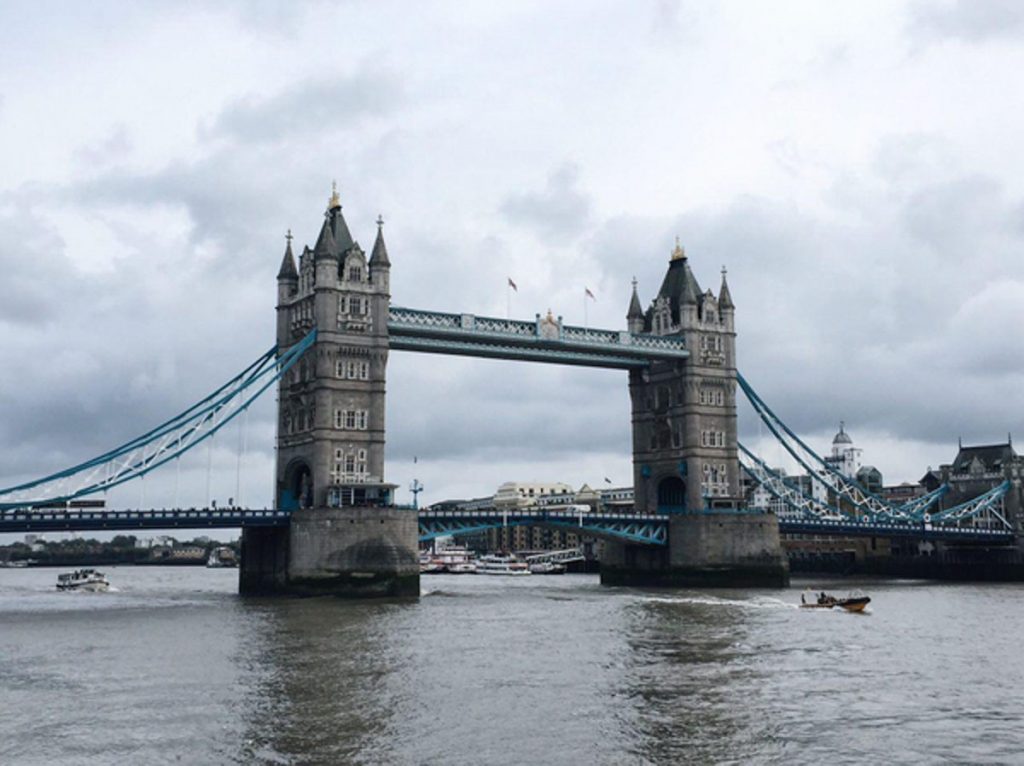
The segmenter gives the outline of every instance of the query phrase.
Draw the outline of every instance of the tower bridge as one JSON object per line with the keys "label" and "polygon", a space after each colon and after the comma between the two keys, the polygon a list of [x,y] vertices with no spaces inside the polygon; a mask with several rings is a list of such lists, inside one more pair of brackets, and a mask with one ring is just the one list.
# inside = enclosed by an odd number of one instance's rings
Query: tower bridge
{"label": "tower bridge", "polygon": [[640,536],[623,528],[606,553],[603,580],[610,582],[785,584],[788,575],[774,515],[734,512],[743,506],[736,442],[735,310],[724,272],[718,293],[701,288],[678,241],[659,292],[645,312],[634,285],[623,331],[571,327],[550,313],[524,321],[396,307],[390,304],[390,261],[380,218],[369,258],[351,235],[336,193],[330,199],[315,245],[295,256],[289,239],[278,274],[277,347],[282,354],[316,330],[314,345],[280,382],[276,507],[293,511],[288,530],[246,528],[243,539],[242,589],[254,591],[286,589],[365,589],[368,585],[399,593],[416,578],[418,519],[393,505],[394,485],[386,482],[384,470],[386,368],[390,351],[397,350],[600,367],[628,371],[632,410],[635,513],[662,516]]}
{"label": "tower bridge", "polygon": [[[206,398],[147,433],[93,459],[43,478],[0,490],[0,531],[18,530],[243,527],[240,591],[248,593],[418,594],[418,540],[503,525],[571,527],[605,539],[602,582],[701,585],[784,585],[789,571],[780,545],[779,532],[1013,544],[1021,483],[1015,476],[984,494],[938,512],[931,511],[948,486],[899,507],[879,500],[818,457],[771,411],[736,370],[735,311],[724,268],[718,292],[701,288],[679,241],[670,254],[662,285],[645,310],[634,283],[623,330],[571,326],[549,313],[527,321],[391,306],[390,261],[380,218],[369,257],[351,235],[336,192],[329,201],[315,245],[294,255],[290,233],[277,277],[276,346]],[[634,503],[633,511],[580,515],[556,509],[515,511],[418,511],[396,505],[384,466],[386,368],[391,350],[607,368],[626,371],[631,405]],[[121,511],[55,507],[143,477],[204,442],[245,411],[258,395],[276,384],[278,401],[274,500],[272,509],[141,509]],[[811,496],[771,469],[737,442],[737,391],[742,391],[775,437],[824,489]],[[784,518],[744,506],[741,470],[792,511]],[[1003,522],[993,529],[964,525],[981,515]]]}

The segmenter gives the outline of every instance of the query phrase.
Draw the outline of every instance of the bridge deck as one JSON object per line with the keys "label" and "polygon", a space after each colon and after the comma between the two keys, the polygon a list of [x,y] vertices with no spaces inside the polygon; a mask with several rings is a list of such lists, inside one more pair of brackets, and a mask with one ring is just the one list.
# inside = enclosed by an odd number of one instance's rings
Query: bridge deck
{"label": "bridge deck", "polygon": [[[188,529],[287,526],[291,511],[276,509],[193,509],[100,510],[82,509],[54,510],[47,509],[11,511],[0,514],[0,532],[88,531],[181,528]],[[639,514],[625,511],[581,513],[573,510],[488,510],[448,511],[419,510],[421,540],[506,526],[547,525],[579,530],[584,533],[659,546],[667,541],[668,517],[664,514]],[[851,522],[780,518],[779,525],[781,533],[847,537],[871,537],[1005,545],[1015,541],[1015,535],[1008,530],[919,524],[882,523],[862,524]]]}
{"label": "bridge deck", "polygon": [[189,529],[288,526],[290,517],[290,511],[267,509],[260,510],[234,509],[217,510],[211,509],[148,509],[111,511],[87,510],[43,510],[0,513],[0,532],[92,531],[115,530],[185,528]]}
{"label": "bridge deck", "polygon": [[951,542],[956,541],[978,543],[1006,544],[1015,541],[1015,536],[1010,530],[966,527],[943,526],[917,523],[878,522],[871,524],[863,524],[854,522],[814,520],[810,519],[780,518],[779,523],[780,532],[787,534],[799,534],[844,537],[873,537],[899,539],[913,539]]}

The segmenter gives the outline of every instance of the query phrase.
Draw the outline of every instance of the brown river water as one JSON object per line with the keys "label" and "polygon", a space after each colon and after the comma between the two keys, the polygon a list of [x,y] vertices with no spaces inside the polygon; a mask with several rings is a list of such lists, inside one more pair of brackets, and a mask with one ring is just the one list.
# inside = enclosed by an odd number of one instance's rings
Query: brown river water
{"label": "brown river water", "polygon": [[[955,585],[905,581],[796,581],[789,591],[653,591],[603,588],[592,575],[514,578],[442,575],[422,578],[423,595],[417,602],[243,599],[236,595],[235,570],[126,567],[105,569],[116,590],[105,594],[57,593],[55,569],[0,569],[0,763],[5,764],[639,764],[1024,763],[1024,585]],[[858,587],[874,599],[865,615],[797,608],[805,584],[841,592]]]}

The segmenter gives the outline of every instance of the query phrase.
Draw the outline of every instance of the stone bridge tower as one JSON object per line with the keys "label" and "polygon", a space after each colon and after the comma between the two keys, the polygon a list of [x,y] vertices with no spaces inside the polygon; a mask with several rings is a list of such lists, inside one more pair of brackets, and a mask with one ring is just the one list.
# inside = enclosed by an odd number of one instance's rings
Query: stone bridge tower
{"label": "stone bridge tower", "polygon": [[611,584],[784,586],[788,581],[788,569],[779,540],[777,519],[772,515],[746,512],[741,491],[737,450],[735,308],[723,270],[719,294],[701,290],[678,239],[662,284],[650,307],[644,312],[635,285],[627,316],[629,332],[682,337],[691,355],[685,360],[655,362],[645,369],[630,371],[630,392],[632,407],[635,510],[669,515],[669,545],[659,549],[625,543],[606,545],[601,581]]}
{"label": "stone bridge tower", "polygon": [[646,369],[630,372],[633,430],[634,484],[637,509],[644,512],[696,510],[708,507],[737,508],[742,502],[737,455],[736,396],[735,309],[723,270],[721,287],[717,298],[710,289],[701,291],[684,251],[677,241],[662,286],[647,312],[642,312],[635,288],[627,318],[632,332],[682,336],[692,356],[679,362],[656,362]]}
{"label": "stone bridge tower", "polygon": [[277,343],[280,354],[316,329],[316,342],[279,382],[275,506],[293,512],[288,530],[244,529],[240,590],[244,593],[284,592],[353,595],[419,595],[416,513],[393,507],[394,485],[384,481],[385,414],[385,384],[389,345],[387,324],[390,298],[390,264],[383,236],[383,221],[378,217],[375,243],[369,258],[349,233],[338,194],[333,190],[314,248],[304,247],[296,266],[290,235],[277,278]]}
{"label": "stone bridge tower", "polygon": [[316,327],[318,338],[312,350],[280,380],[278,391],[279,413],[277,445],[277,507],[285,509],[374,505],[390,505],[394,486],[384,482],[385,381],[388,352],[389,261],[379,218],[375,245],[368,261],[359,244],[351,238],[336,191],[331,198],[314,249],[304,248],[296,268],[290,240],[278,275],[277,344],[282,353]]}

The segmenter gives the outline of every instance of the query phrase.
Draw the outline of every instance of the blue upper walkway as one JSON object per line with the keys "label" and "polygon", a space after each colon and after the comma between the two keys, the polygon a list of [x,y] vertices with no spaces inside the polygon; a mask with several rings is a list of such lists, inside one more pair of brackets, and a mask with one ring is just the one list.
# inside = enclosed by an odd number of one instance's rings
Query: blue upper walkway
{"label": "blue upper walkway", "polygon": [[391,349],[620,369],[642,368],[657,360],[688,358],[689,354],[681,338],[563,325],[560,318],[537,316],[534,322],[461,314],[419,310],[390,306],[388,323],[389,345]]}

